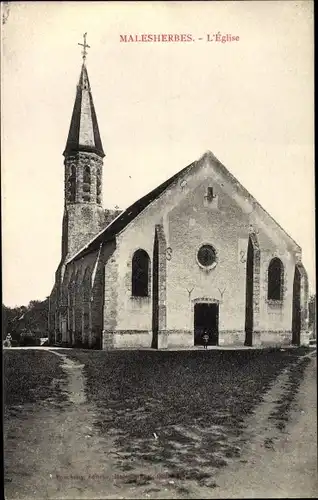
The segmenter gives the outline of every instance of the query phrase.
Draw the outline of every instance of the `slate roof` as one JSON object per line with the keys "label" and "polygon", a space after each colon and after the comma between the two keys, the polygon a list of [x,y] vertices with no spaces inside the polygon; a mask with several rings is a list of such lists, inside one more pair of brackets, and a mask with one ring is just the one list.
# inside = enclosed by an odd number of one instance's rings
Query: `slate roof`
{"label": "slate roof", "polygon": [[84,62],[82,65],[79,81],[77,87],[75,100],[68,137],[63,155],[65,156],[79,152],[91,152],[95,153],[101,157],[105,156],[101,140],[96,114],[91,91],[87,70]]}
{"label": "slate roof", "polygon": [[[112,240],[118,234],[132,221],[148,206],[156,199],[171,185],[181,176],[191,170],[198,161],[196,161],[181,170],[147,194],[135,202],[117,217],[73,257],[69,261],[77,260],[83,257],[87,254],[99,248],[101,243]],[[255,199],[211,152],[207,151],[202,157],[201,160],[205,157],[209,157],[218,167],[219,172],[226,178],[227,178],[233,187],[235,186],[238,191],[256,207],[258,207],[258,210],[268,218],[267,220],[275,225],[297,248],[300,252],[302,250],[295,241],[260,204]]]}
{"label": "slate roof", "polygon": [[135,202],[125,210],[116,218],[76,255],[69,261],[81,259],[83,257],[87,254],[99,248],[100,244],[103,242],[110,241],[132,221],[149,205],[156,199],[176,180],[190,169],[197,162],[195,162],[182,169],[150,192]]}

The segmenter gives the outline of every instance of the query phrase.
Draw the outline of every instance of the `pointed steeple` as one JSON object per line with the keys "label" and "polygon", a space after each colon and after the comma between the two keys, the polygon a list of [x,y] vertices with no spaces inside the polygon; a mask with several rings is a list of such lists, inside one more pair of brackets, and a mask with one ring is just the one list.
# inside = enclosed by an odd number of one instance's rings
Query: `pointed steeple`
{"label": "pointed steeple", "polygon": [[79,81],[77,87],[76,96],[71,121],[67,142],[63,155],[65,156],[80,152],[92,152],[103,158],[105,155],[102,144],[95,110],[85,61],[85,56],[83,56],[83,61]]}

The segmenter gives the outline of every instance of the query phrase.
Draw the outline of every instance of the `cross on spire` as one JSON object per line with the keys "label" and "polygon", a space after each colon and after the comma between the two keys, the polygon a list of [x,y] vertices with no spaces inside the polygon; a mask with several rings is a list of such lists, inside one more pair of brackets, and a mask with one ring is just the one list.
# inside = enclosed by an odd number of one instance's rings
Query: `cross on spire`
{"label": "cross on spire", "polygon": [[84,33],[83,35],[84,43],[82,44],[83,43],[79,43],[77,44],[83,47],[82,55],[83,59],[84,63],[86,58],[87,52],[86,48],[90,48],[90,46],[86,43],[86,39],[87,33]]}

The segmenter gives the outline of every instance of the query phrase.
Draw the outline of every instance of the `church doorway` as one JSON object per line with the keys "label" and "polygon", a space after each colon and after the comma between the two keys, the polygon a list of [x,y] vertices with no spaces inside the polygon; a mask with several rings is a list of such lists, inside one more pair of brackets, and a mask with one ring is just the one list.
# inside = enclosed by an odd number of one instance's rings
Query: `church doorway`
{"label": "church doorway", "polygon": [[301,275],[299,270],[297,266],[295,268],[293,287],[293,298],[292,321],[292,345],[300,345],[301,321],[301,304],[300,300],[301,282]]}
{"label": "church doorway", "polygon": [[218,323],[219,321],[219,305],[215,303],[198,303],[194,305],[194,345],[203,345],[203,338],[204,333],[208,333],[209,337],[209,341],[208,345],[218,345],[219,329]]}

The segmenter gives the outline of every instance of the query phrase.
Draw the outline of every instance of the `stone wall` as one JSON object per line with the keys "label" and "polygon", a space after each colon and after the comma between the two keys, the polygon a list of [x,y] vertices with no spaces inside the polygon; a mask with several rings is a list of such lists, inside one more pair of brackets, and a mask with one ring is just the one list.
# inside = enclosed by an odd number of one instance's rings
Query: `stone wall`
{"label": "stone wall", "polygon": [[[245,340],[246,266],[248,242],[251,238],[254,256],[253,267],[253,345],[285,345],[291,341],[294,266],[301,265],[300,248],[246,194],[226,175],[218,170],[210,159],[204,159],[193,171],[177,181],[128,225],[115,241],[105,243],[97,250],[79,260],[72,261],[61,274],[64,290],[57,284],[51,295],[50,336],[62,336],[69,344],[108,349],[127,347],[151,347],[153,343],[153,261],[155,240],[158,251],[158,347],[191,347],[194,343],[194,304],[200,302],[215,302],[219,304],[219,345],[243,345]],[[150,258],[148,297],[132,297],[132,257],[137,249],[144,249]],[[277,256],[283,264],[283,293],[280,301],[267,300],[269,262]],[[212,245],[216,253],[215,265],[206,268],[198,262],[198,251],[202,244]],[[302,270],[301,302],[302,306],[302,331],[305,331],[308,288],[305,271]],[[80,223],[84,223],[82,210],[87,206],[74,208],[74,221],[79,215]],[[64,331],[65,312],[62,307],[67,309],[68,333]],[[103,212],[103,222],[108,213]]]}
{"label": "stone wall", "polygon": [[60,341],[64,346],[102,348],[102,342],[105,283],[105,266],[115,249],[115,241],[103,244],[99,250],[93,252],[78,260],[72,261],[66,265],[62,280],[59,285],[54,287],[51,295],[50,318],[50,344]]}
{"label": "stone wall", "polygon": [[103,160],[94,153],[85,153],[81,152],[65,158],[65,180],[64,184],[65,192],[65,205],[63,218],[62,237],[62,258],[67,259],[73,255],[78,251],[87,243],[112,219],[114,215],[111,210],[107,215],[102,207],[101,191],[98,187],[101,180]]}
{"label": "stone wall", "polygon": [[[117,331],[149,332],[152,328],[152,311],[151,282],[149,297],[136,298],[131,296],[131,260],[135,251],[142,247],[152,259],[155,231],[160,231],[163,249],[161,255],[165,254],[165,259],[161,258],[161,295],[160,310],[163,347],[175,345],[193,345],[193,300],[202,297],[219,301],[219,321],[220,343],[227,344],[239,343],[244,344],[247,240],[252,239],[254,250],[254,293],[253,297],[254,315],[254,344],[265,342],[268,335],[275,343],[274,334],[276,330],[280,342],[283,335],[290,336],[292,309],[292,283],[291,274],[294,268],[297,245],[277,226],[269,220],[269,216],[264,211],[264,217],[260,219],[259,208],[247,198],[241,199],[239,192],[230,190],[226,180],[214,175],[214,168],[207,164],[201,169],[176,183],[132,222],[117,238],[117,248],[111,268],[107,271],[117,284],[115,294],[111,297],[113,322],[103,329],[113,334],[115,340],[107,342],[115,346],[118,337],[124,346],[126,336],[117,337]],[[267,277],[269,261],[278,255],[284,266],[284,295],[280,304],[267,301]],[[217,252],[217,265],[211,269],[203,269],[197,262],[197,250],[205,243],[211,244]],[[209,187],[214,188],[211,203],[206,200]],[[149,340],[149,336],[140,333],[143,344]],[[131,335],[126,338],[129,344],[133,343]]]}

